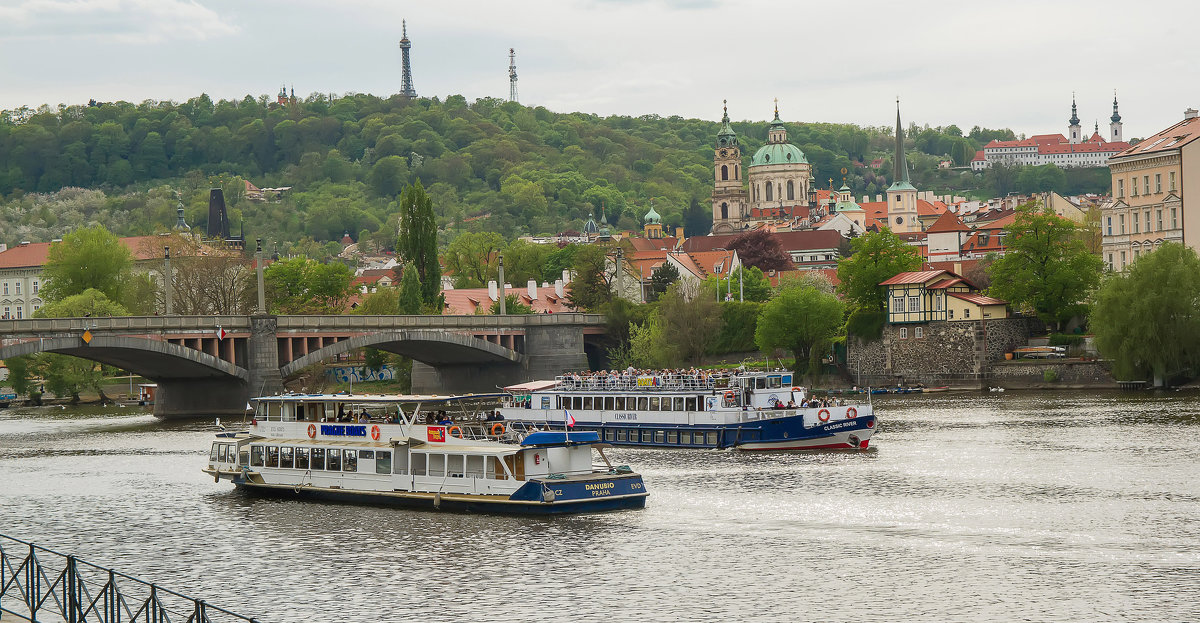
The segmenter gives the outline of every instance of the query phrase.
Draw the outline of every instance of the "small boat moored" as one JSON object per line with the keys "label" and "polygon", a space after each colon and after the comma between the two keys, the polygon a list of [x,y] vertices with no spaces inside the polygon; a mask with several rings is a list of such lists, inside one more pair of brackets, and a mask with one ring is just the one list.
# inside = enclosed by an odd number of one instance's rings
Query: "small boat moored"
{"label": "small boat moored", "polygon": [[[445,510],[523,514],[550,514],[588,512],[644,507],[647,494],[641,477],[626,466],[612,465],[604,453],[605,445],[596,433],[557,430],[517,431],[500,421],[482,420],[466,410],[501,395],[431,396],[395,396],[332,394],[291,394],[258,398],[255,413],[247,431],[220,432],[212,444],[205,473],[248,491],[286,497]],[[449,409],[459,409],[461,416],[450,417]],[[594,451],[603,463],[593,466]]]}

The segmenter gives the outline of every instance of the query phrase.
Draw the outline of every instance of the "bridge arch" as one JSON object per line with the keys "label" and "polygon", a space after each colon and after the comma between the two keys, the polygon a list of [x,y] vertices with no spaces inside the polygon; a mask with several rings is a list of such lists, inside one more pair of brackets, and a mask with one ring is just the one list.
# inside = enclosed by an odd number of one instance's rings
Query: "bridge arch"
{"label": "bridge arch", "polygon": [[246,369],[197,350],[163,341],[131,336],[96,336],[86,343],[80,336],[33,339],[0,348],[0,360],[43,352],[70,355],[117,367],[156,381],[179,379],[234,378],[246,381],[250,375]]}
{"label": "bridge arch", "polygon": [[283,378],[287,379],[307,367],[344,353],[364,347],[373,347],[407,357],[419,362],[435,366],[496,363],[521,363],[525,356],[513,350],[473,336],[434,330],[410,330],[376,333],[356,336],[346,340],[342,340],[303,356],[283,366],[280,371]]}

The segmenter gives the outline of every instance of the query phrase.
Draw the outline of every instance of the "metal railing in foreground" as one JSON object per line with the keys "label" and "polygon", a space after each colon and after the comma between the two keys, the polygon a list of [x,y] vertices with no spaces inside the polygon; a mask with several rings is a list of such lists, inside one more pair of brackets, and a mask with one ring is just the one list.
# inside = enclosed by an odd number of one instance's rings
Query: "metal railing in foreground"
{"label": "metal railing in foreground", "polygon": [[176,621],[187,623],[257,623],[256,619],[246,617],[116,571],[0,533],[0,613],[31,622],[100,623],[168,623]]}

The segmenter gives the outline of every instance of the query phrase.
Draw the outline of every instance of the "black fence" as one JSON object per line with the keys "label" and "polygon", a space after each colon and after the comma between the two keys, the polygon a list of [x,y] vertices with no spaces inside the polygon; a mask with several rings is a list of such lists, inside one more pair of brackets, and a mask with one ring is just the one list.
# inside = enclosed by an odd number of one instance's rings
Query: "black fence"
{"label": "black fence", "polygon": [[257,623],[256,619],[249,618],[141,580],[19,539],[0,534],[0,612],[16,619],[34,622],[97,623],[235,623],[242,622]]}

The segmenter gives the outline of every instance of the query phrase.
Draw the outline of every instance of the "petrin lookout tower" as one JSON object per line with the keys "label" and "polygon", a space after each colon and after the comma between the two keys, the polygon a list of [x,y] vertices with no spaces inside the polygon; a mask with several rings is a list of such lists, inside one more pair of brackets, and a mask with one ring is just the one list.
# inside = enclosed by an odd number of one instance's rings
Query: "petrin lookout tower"
{"label": "petrin lookout tower", "polygon": [[406,32],[406,20],[402,20],[402,38],[398,44],[402,52],[402,82],[400,95],[410,98],[416,98],[417,94],[413,86],[410,62],[410,56],[411,42],[408,38]]}

